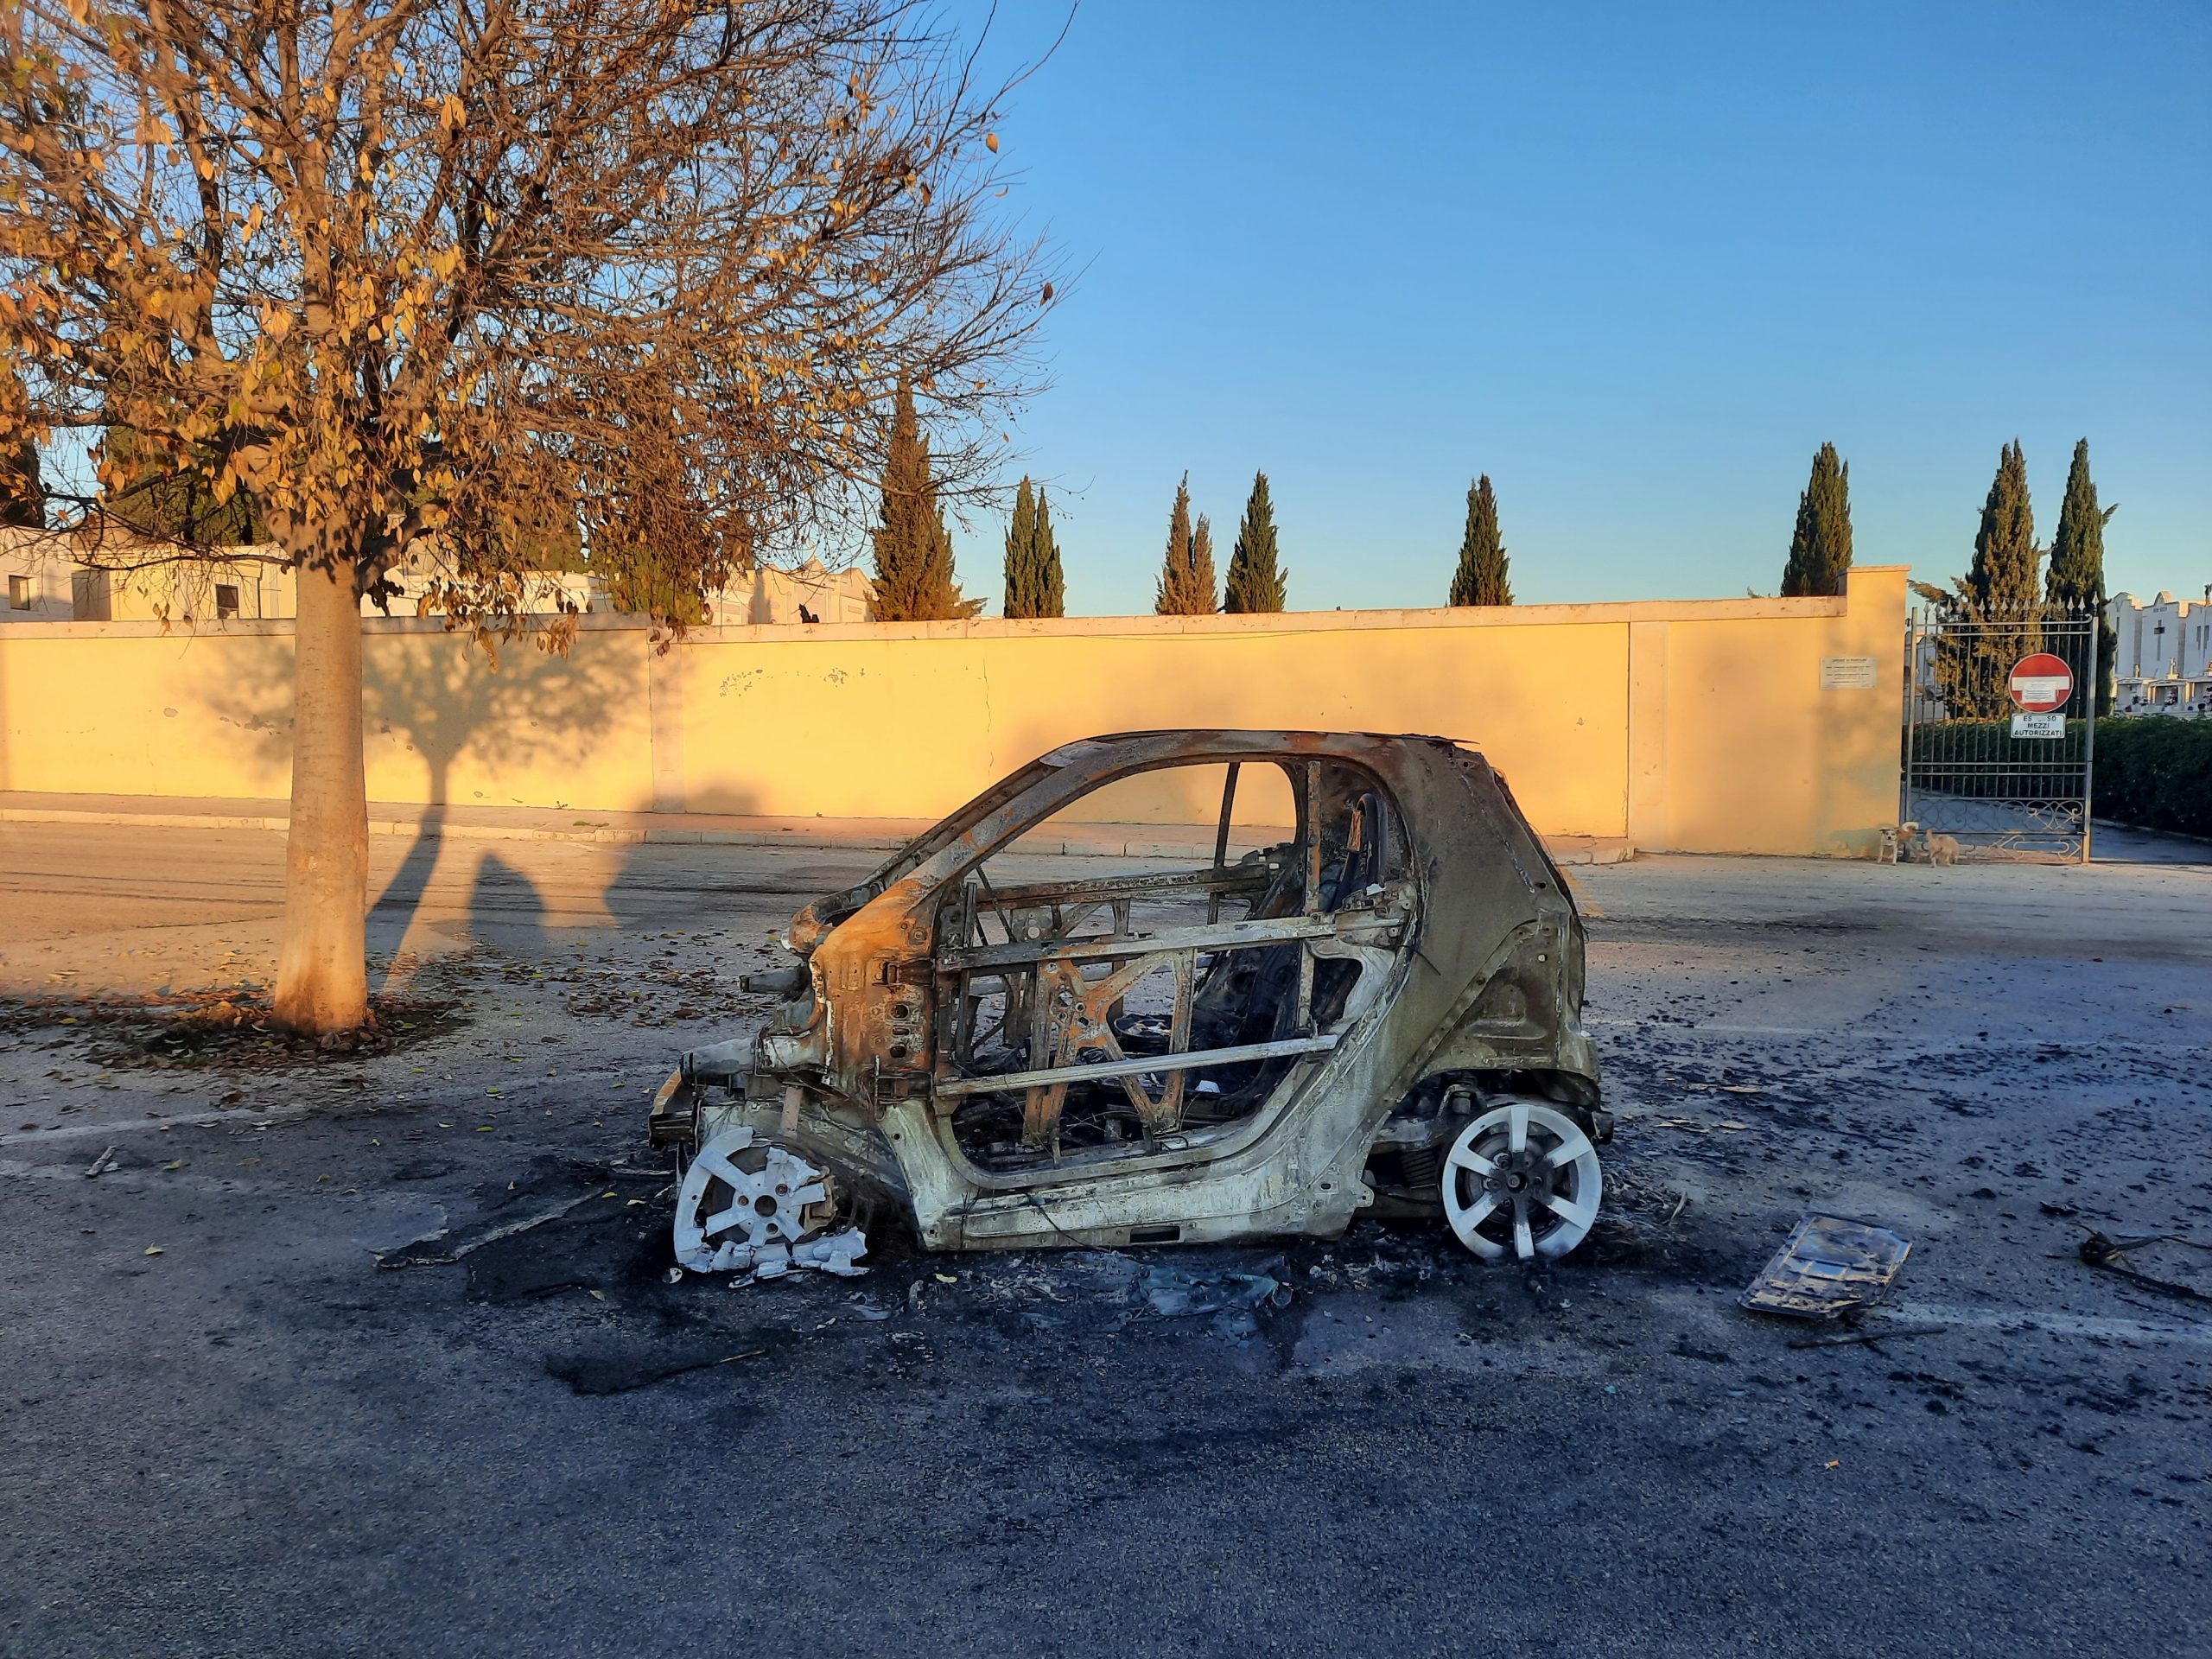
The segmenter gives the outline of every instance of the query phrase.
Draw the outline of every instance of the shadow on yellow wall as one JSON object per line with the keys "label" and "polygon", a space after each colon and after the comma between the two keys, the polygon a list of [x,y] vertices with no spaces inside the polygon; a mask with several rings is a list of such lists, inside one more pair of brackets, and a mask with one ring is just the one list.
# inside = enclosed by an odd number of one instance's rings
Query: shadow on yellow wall
{"label": "shadow on yellow wall", "polygon": [[[528,637],[487,648],[466,633],[419,631],[370,634],[364,654],[365,753],[370,799],[423,803],[416,838],[372,906],[383,929],[403,938],[448,842],[442,832],[448,810],[454,803],[569,806],[566,795],[579,779],[603,791],[610,786],[592,766],[610,732],[644,726],[642,654],[629,633],[596,633],[564,658],[537,648]],[[291,661],[287,652],[254,652],[203,667],[200,691],[208,715],[233,732],[232,744],[251,751],[260,773],[288,777],[291,738]],[[523,878],[489,855],[480,868],[478,884],[487,894]],[[620,779],[611,785],[622,806],[633,805],[637,782]],[[552,798],[532,800],[521,792],[535,783],[550,783]]]}

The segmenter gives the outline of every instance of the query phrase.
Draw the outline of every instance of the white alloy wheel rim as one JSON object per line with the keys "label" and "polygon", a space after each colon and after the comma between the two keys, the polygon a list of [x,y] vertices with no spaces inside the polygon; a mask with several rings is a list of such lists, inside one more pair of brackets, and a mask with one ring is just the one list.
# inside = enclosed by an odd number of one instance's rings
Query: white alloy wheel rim
{"label": "white alloy wheel rim", "polygon": [[[677,1256],[686,1266],[701,1266],[727,1244],[749,1251],[795,1242],[820,1224],[828,1194],[821,1172],[780,1145],[767,1143],[758,1151],[751,1129],[740,1128],[725,1131],[707,1143],[689,1167],[678,1194],[673,1226]],[[749,1153],[743,1161],[760,1163],[758,1171],[741,1168],[738,1155]]]}
{"label": "white alloy wheel rim", "polygon": [[1446,1216],[1461,1243],[1485,1261],[1556,1259],[1571,1250],[1587,1235],[1599,1212],[1603,1181],[1595,1147],[1582,1129],[1558,1109],[1532,1102],[1514,1102],[1474,1118],[1455,1138],[1443,1170],[1441,1187]]}

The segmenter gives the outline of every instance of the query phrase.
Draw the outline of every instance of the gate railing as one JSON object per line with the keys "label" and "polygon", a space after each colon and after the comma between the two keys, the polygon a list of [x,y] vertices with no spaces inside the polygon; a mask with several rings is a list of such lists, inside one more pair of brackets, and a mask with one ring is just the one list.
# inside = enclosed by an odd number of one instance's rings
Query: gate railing
{"label": "gate railing", "polygon": [[[2086,861],[2090,855],[2092,791],[2100,620],[2096,611],[2041,605],[2011,607],[1980,607],[1962,599],[1916,608],[1908,616],[1900,822],[1919,824],[1924,833],[1949,835],[1963,847],[2026,851]],[[2062,658],[2072,678],[2071,693],[2053,718],[2019,720],[2010,690],[2011,670],[2024,658],[2042,652]]]}

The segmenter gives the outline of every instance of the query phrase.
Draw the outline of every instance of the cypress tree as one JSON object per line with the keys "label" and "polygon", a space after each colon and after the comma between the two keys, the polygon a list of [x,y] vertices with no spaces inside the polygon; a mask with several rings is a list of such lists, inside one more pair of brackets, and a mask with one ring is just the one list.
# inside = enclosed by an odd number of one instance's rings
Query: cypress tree
{"label": "cypress tree", "polygon": [[1513,601],[1508,575],[1508,559],[1501,541],[1496,499],[1491,480],[1485,474],[1469,487],[1466,518],[1457,569],[1451,587],[1450,603],[1455,606],[1510,605]]}
{"label": "cypress tree", "polygon": [[1006,542],[1006,594],[1004,614],[1010,618],[1058,617],[1064,614],[1064,577],[1046,494],[1026,477],[1021,481]]}
{"label": "cypress tree", "polygon": [[2017,440],[2004,446],[1975,536],[1974,556],[1967,575],[1955,582],[1956,597],[1942,607],[1952,619],[1972,626],[1970,633],[1948,634],[1939,641],[1936,664],[1939,688],[1954,717],[1999,718],[2011,709],[2005,677],[2017,660],[2042,648],[2037,574],[2040,550],[2036,544],[2024,453]]}
{"label": "cypress tree", "polygon": [[1847,463],[1842,463],[1833,442],[1824,442],[1814,457],[1808,488],[1802,493],[1781,590],[1783,596],[1836,596],[1843,594],[1853,554]]}
{"label": "cypress tree", "polygon": [[1276,535],[1267,477],[1263,471],[1257,473],[1228,569],[1222,609],[1231,613],[1280,613],[1286,608],[1286,574],[1278,566]]}
{"label": "cypress tree", "polygon": [[1196,533],[1192,529],[1187,473],[1179,485],[1172,512],[1165,559],[1157,589],[1155,612],[1160,614],[1213,614],[1217,608],[1210,528],[1202,516]]}
{"label": "cypress tree", "polygon": [[1037,570],[1035,615],[1057,619],[1065,615],[1064,571],[1046,495],[1040,486],[1037,493],[1035,517],[1033,532],[1033,567]]}
{"label": "cypress tree", "polygon": [[910,388],[902,385],[899,391],[882,486],[881,522],[874,533],[875,615],[880,620],[957,620],[975,615],[982,601],[963,599],[955,579],[953,551],[930,468],[926,439],[921,435]]}
{"label": "cypress tree", "polygon": [[1801,493],[1780,592],[1783,596],[1802,596],[1809,591],[1813,536],[1813,515],[1809,490]]}
{"label": "cypress tree", "polygon": [[1006,534],[1004,547],[1004,594],[1002,614],[1008,619],[1028,618],[1039,614],[1033,594],[1034,582],[1032,563],[1035,528],[1035,500],[1030,479],[1025,475],[1020,482],[1012,518]]}
{"label": "cypress tree", "polygon": [[[2096,670],[2094,690],[2095,712],[2100,716],[2110,714],[2116,636],[2109,623],[2103,564],[2103,528],[2117,507],[2100,509],[2096,488],[2090,474],[2087,441],[2084,437],[2075,446],[2046,576],[2045,598],[2053,607],[2094,612],[2097,635]],[[2088,686],[2091,678],[2085,641],[2069,639],[2061,653],[2069,659],[2078,688]]]}
{"label": "cypress tree", "polygon": [[1974,554],[1967,581],[1967,594],[1985,610],[2017,611],[2033,606],[2037,597],[2037,567],[2041,552],[2035,543],[2032,511],[2023,451],[2017,440],[2001,449],[1999,465],[1986,498],[1974,542]]}

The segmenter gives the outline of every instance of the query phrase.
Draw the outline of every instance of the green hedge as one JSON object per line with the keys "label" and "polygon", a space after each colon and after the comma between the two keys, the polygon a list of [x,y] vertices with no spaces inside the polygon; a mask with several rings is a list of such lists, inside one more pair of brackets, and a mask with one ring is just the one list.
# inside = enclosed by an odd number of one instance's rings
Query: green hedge
{"label": "green hedge", "polygon": [[2093,793],[2096,815],[2129,824],[2212,837],[2212,719],[2152,715],[2105,719],[2096,723]]}
{"label": "green hedge", "polygon": [[[2093,789],[2095,816],[2133,825],[2212,837],[2212,720],[2154,716],[2107,717],[2096,724]],[[1914,773],[1919,786],[1974,799],[2037,795],[2052,790],[2058,768],[2081,764],[2086,723],[2069,717],[2063,740],[2013,740],[2008,718],[1923,722],[1912,734]]]}

